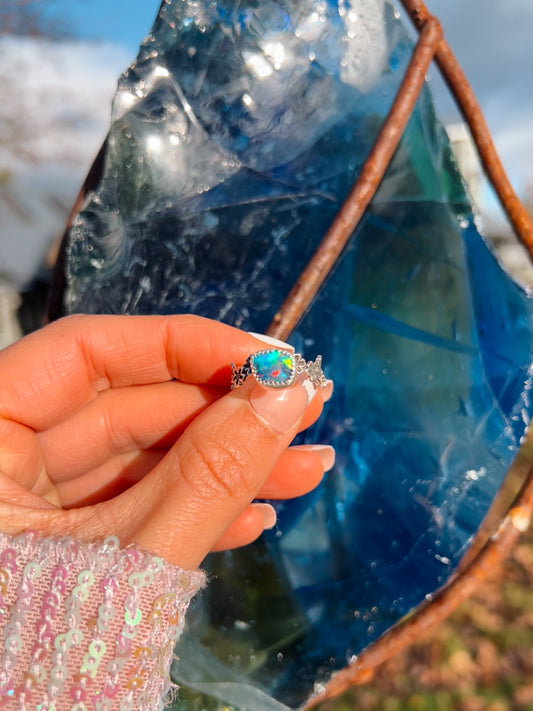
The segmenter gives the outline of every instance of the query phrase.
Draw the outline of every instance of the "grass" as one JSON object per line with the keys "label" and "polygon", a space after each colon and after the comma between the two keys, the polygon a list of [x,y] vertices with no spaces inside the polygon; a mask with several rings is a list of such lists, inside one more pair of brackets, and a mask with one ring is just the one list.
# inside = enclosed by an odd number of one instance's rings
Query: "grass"
{"label": "grass", "polygon": [[377,670],[369,684],[352,689],[343,696],[320,706],[321,711],[533,711],[533,531],[522,538],[501,570],[497,570],[475,595],[463,604],[453,615],[407,652],[394,658]]}

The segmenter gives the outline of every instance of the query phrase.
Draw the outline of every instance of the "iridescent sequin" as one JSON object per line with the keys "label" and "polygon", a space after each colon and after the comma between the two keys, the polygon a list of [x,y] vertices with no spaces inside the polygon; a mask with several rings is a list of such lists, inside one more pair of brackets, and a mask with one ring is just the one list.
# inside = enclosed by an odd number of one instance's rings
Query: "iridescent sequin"
{"label": "iridescent sequin", "polygon": [[[176,638],[182,632],[184,615],[190,598],[205,581],[202,573],[174,568],[156,557],[132,547],[121,550],[115,537],[110,537],[102,544],[82,544],[71,538],[58,540],[40,539],[34,532],[12,537],[0,533],[0,694],[0,702],[10,699],[17,702],[17,708],[33,708],[44,711],[67,708],[71,711],[119,709],[159,709],[164,695],[169,687],[168,672]],[[31,614],[39,619],[28,624]]]}

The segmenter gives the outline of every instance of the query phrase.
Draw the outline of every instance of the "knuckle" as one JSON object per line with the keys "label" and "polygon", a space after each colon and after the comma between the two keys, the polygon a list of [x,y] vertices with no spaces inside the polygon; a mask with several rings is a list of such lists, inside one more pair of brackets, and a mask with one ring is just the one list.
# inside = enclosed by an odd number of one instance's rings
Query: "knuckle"
{"label": "knuckle", "polygon": [[111,534],[118,536],[122,545],[128,543],[128,534],[131,529],[131,518],[129,510],[125,509],[121,512],[119,508],[108,501],[100,505],[81,508],[75,508],[64,511],[59,525],[62,530],[81,540],[94,540],[103,539]]}
{"label": "knuckle", "polygon": [[101,429],[105,435],[106,441],[113,455],[117,455],[121,453],[124,448],[121,446],[123,438],[120,429],[119,420],[114,415],[113,408],[109,406],[109,403],[105,403],[106,406],[102,407],[100,414]]}
{"label": "knuckle", "polygon": [[200,439],[193,435],[190,440],[190,448],[182,464],[181,471],[184,478],[191,487],[203,496],[209,497],[221,494],[232,499],[239,499],[248,498],[255,493],[254,486],[254,479],[249,454],[245,448],[234,446],[230,443],[224,443],[210,439],[203,433]]}

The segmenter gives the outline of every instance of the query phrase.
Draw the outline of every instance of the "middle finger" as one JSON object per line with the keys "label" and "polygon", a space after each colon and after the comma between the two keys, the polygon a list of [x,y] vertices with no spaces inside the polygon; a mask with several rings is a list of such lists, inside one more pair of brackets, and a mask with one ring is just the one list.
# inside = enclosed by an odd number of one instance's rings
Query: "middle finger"
{"label": "middle finger", "polygon": [[103,391],[91,402],[68,419],[37,435],[44,455],[45,464],[49,477],[57,483],[76,478],[105,464],[118,455],[154,448],[169,448],[193,419],[210,404],[225,392],[224,388],[187,384],[176,381],[169,381],[150,385],[135,386]]}

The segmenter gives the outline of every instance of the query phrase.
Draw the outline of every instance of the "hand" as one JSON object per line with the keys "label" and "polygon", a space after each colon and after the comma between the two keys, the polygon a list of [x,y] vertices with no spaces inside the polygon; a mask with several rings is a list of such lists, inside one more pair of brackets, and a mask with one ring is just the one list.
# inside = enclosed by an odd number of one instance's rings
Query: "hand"
{"label": "hand", "polygon": [[72,535],[82,540],[94,540],[117,534],[123,546],[132,542],[182,567],[196,567],[210,550],[243,545],[258,537],[273,515],[269,508],[251,503],[254,498],[285,498],[305,493],[316,485],[333,459],[332,448],[287,448],[297,431],[309,425],[321,412],[323,400],[331,394],[331,386],[318,390],[309,403],[306,391],[300,384],[280,390],[265,389],[250,378],[242,387],[229,392],[230,362],[242,363],[250,353],[265,348],[265,344],[246,333],[219,323],[193,316],[73,316],[54,323],[0,352],[0,530],[13,534],[31,528],[47,536]]}

